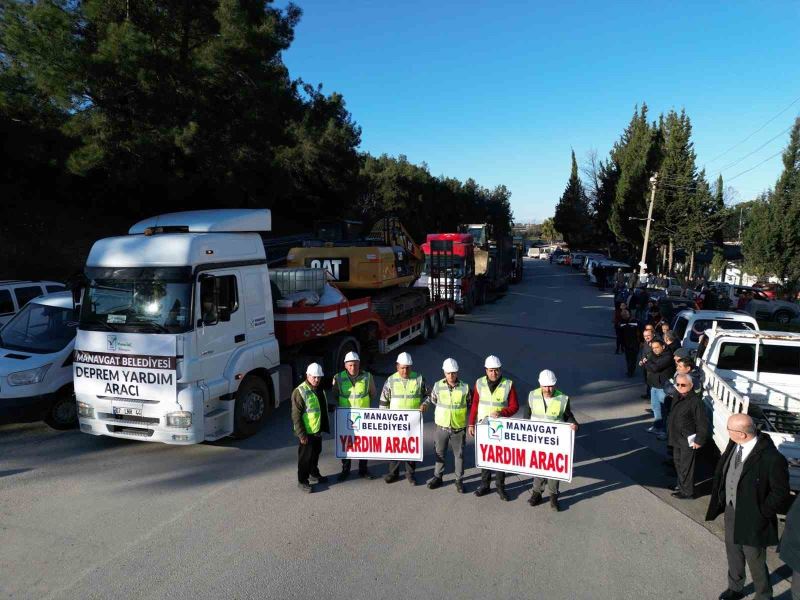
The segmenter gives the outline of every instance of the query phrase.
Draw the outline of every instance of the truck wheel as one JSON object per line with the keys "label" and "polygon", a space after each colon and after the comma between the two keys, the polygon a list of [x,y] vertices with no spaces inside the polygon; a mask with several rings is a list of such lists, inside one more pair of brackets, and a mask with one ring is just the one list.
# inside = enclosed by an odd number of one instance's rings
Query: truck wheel
{"label": "truck wheel", "polygon": [[417,344],[424,344],[430,339],[431,335],[431,326],[429,318],[425,317],[422,322],[420,335],[416,339]]}
{"label": "truck wheel", "polygon": [[429,338],[434,339],[442,329],[440,322],[440,317],[438,311],[429,316],[430,328]]}
{"label": "truck wheel", "polygon": [[234,411],[234,430],[232,436],[236,439],[243,439],[251,436],[259,431],[273,410],[272,396],[266,382],[256,376],[248,376],[242,382],[237,390]]}
{"label": "truck wheel", "polygon": [[478,291],[475,300],[475,305],[481,305],[486,304],[487,296],[486,290],[485,286],[481,286]]}
{"label": "truck wheel", "polygon": [[790,312],[781,310],[781,311],[776,312],[774,318],[777,323],[781,325],[788,325],[792,318],[792,314]]}
{"label": "truck wheel", "polygon": [[448,319],[448,310],[449,309],[445,308],[440,310],[438,314],[439,324],[439,331],[440,333],[444,331],[446,327]]}
{"label": "truck wheel", "polygon": [[[332,384],[332,379],[334,375],[344,369],[344,359],[348,352],[353,352],[360,353],[360,346],[356,338],[349,336],[333,337],[326,345],[324,352],[323,366],[326,374],[325,381],[325,389],[328,389]],[[363,357],[361,357],[363,365]]]}
{"label": "truck wheel", "polygon": [[72,388],[69,388],[58,393],[46,414],[44,420],[47,425],[56,430],[67,430],[77,427],[78,421],[77,407]]}

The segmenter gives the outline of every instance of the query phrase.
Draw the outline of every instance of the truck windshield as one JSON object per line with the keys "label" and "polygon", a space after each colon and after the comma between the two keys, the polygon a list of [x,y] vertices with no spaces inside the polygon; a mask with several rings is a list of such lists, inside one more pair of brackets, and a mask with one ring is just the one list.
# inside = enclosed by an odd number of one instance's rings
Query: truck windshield
{"label": "truck windshield", "polygon": [[72,308],[65,308],[35,303],[28,303],[0,332],[0,345],[7,349],[38,354],[47,354],[60,351],[75,337],[77,324],[77,316]]}
{"label": "truck windshield", "polygon": [[80,318],[80,329],[133,332],[179,333],[191,329],[191,308],[192,286],[190,269],[180,268],[151,268],[87,269],[89,284],[83,299]]}
{"label": "truck windshield", "polygon": [[[463,257],[451,255],[436,256],[432,259],[431,255],[426,255],[424,271],[426,275],[437,277],[441,275],[449,276],[455,278],[460,278],[464,276],[464,261]],[[440,269],[445,272],[439,273]]]}

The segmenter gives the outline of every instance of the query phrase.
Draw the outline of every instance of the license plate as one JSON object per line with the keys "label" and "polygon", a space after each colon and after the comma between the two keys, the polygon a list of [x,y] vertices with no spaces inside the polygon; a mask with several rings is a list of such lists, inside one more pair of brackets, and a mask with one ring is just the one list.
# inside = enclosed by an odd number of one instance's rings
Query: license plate
{"label": "license plate", "polygon": [[125,407],[115,406],[113,408],[113,414],[121,416],[135,416],[142,417],[142,408]]}

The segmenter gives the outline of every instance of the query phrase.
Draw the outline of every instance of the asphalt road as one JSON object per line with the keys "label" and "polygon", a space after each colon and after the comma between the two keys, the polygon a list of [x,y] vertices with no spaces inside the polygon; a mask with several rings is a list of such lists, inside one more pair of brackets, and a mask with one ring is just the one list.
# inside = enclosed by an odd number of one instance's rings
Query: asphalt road
{"label": "asphalt road", "polygon": [[[523,398],[534,387],[541,368],[554,369],[582,425],[577,435],[575,478],[562,487],[562,512],[553,514],[545,504],[533,509],[526,503],[529,479],[509,476],[510,503],[501,502],[495,493],[482,498],[455,494],[450,461],[444,486],[438,490],[352,478],[344,483],[330,482],[308,496],[296,489],[296,444],[290,430],[288,405],[283,405],[267,428],[250,440],[177,447],[51,431],[42,424],[0,426],[0,598],[332,598],[353,599],[404,596],[408,598],[715,598],[727,586],[721,523],[703,524],[707,496],[688,502],[669,497],[670,478],[661,462],[666,458],[664,445],[644,431],[649,423],[641,378],[626,379],[622,357],[614,355],[611,300],[571,268],[526,260],[525,279],[500,300],[477,309],[425,345],[407,347],[429,383],[441,376],[440,364],[448,355],[457,358],[466,381],[481,376],[484,356],[497,353]],[[426,461],[417,469],[420,483],[433,474],[432,417],[426,414]],[[328,436],[320,463],[323,473],[334,475],[340,468]],[[771,555],[776,594],[788,597],[787,573]],[[467,450],[467,492],[479,485],[470,445]],[[379,382],[393,369],[393,356],[376,365]],[[386,464],[374,464],[373,472],[385,474]]]}

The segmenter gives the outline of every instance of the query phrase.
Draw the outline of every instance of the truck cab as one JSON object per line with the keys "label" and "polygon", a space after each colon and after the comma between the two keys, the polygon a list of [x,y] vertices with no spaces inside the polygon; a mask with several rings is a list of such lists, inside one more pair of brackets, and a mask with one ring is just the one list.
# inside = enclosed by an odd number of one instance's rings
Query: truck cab
{"label": "truck cab", "polygon": [[232,210],[179,212],[150,218],[133,225],[128,235],[99,240],[94,244],[87,259],[78,330],[75,342],[74,383],[81,430],[85,433],[176,444],[190,444],[229,436],[246,437],[258,431],[280,401],[280,351],[274,330],[273,309],[265,251],[258,232],[269,231],[272,219],[269,210]]}
{"label": "truck cab", "polygon": [[757,331],[759,327],[757,321],[751,316],[744,313],[725,311],[686,309],[678,312],[672,323],[672,330],[682,347],[694,350],[698,348],[701,337],[706,330],[716,328],[728,330],[744,330]]}
{"label": "truck cab", "polygon": [[[475,261],[473,239],[470,234],[458,233],[438,233],[427,235],[426,242],[421,245],[425,258],[423,272],[418,284],[424,287],[429,287],[432,292],[438,279],[439,286],[443,285],[453,290],[454,300],[458,308],[465,313],[470,313],[475,303]],[[444,242],[451,250],[445,255],[435,249]]]}

